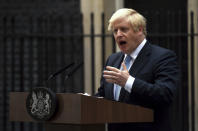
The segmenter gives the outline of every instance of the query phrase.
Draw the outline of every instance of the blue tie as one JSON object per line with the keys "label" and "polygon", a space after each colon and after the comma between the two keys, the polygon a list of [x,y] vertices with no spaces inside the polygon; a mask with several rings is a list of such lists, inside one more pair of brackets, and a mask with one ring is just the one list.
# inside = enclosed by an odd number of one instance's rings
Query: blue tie
{"label": "blue tie", "polygon": [[[114,99],[118,101],[121,88],[119,85],[115,84],[114,89]],[[125,64],[127,68],[127,70],[129,70],[130,62],[132,58],[130,55],[127,55],[124,62],[125,62]],[[121,66],[121,71],[123,69]]]}
{"label": "blue tie", "polygon": [[130,55],[126,55],[128,56],[125,58],[125,64],[127,68],[127,70],[129,70],[130,62],[132,58]]}

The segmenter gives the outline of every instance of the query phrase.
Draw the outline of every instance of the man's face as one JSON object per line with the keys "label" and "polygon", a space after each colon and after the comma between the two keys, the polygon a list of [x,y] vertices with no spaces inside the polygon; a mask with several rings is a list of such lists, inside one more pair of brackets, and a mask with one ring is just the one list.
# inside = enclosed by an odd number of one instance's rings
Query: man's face
{"label": "man's face", "polygon": [[122,52],[126,54],[131,54],[138,46],[141,42],[142,31],[134,32],[134,30],[133,30],[131,25],[125,18],[121,18],[117,20],[113,23],[113,32],[115,40],[119,47]]}

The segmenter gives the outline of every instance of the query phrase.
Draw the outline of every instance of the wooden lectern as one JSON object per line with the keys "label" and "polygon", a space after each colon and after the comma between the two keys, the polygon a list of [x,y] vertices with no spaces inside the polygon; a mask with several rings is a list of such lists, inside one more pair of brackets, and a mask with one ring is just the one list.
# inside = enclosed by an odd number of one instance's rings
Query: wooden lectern
{"label": "wooden lectern", "polygon": [[[105,130],[105,123],[109,123],[142,122],[153,122],[153,110],[145,108],[139,106],[131,105],[119,102],[107,100],[102,98],[98,98],[91,96],[86,96],[78,94],[66,93],[57,93],[58,107],[53,117],[48,121],[43,123],[45,126],[46,131],[67,131],[65,130],[74,131],[100,131]],[[26,110],[26,99],[29,92],[10,92],[10,109],[9,107],[10,114],[9,116],[11,121],[37,122],[29,116]]]}

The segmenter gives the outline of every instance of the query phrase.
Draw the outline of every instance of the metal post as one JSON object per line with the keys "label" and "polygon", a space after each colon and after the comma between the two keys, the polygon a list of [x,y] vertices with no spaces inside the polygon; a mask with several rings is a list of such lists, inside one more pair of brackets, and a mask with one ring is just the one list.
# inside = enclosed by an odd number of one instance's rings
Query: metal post
{"label": "metal post", "polygon": [[195,102],[194,97],[195,99],[194,93],[195,89],[194,88],[194,14],[191,10],[190,17],[191,15],[191,25],[190,23],[191,29],[190,27],[191,33],[190,37],[191,45],[191,94],[192,110],[191,109],[192,113],[191,111],[192,123],[192,131],[195,131]]}
{"label": "metal post", "polygon": [[96,93],[95,92],[95,48],[94,33],[94,15],[95,14],[91,13],[91,58],[92,72],[91,71],[92,75],[92,94]]}

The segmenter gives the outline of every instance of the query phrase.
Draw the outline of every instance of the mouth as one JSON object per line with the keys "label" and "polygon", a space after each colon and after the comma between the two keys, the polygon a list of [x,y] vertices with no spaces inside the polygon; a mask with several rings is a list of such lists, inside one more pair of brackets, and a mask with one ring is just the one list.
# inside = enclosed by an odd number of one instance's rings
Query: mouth
{"label": "mouth", "polygon": [[119,45],[123,45],[127,43],[126,41],[121,41],[120,40]]}

